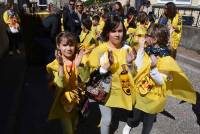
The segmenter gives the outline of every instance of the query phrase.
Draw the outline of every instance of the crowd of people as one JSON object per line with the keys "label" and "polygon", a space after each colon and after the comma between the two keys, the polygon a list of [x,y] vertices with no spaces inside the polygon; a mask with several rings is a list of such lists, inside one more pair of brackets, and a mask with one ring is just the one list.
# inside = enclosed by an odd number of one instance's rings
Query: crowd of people
{"label": "crowd of people", "polygon": [[[54,41],[55,45],[55,59],[46,65],[48,75],[49,87],[56,89],[55,98],[49,113],[49,120],[58,119],[61,121],[64,134],[84,133],[80,121],[84,119],[84,123],[89,125],[87,129],[96,130],[92,133],[110,134],[113,109],[117,108],[129,111],[129,116],[122,132],[124,134],[129,134],[132,128],[137,127],[142,121],[143,125],[142,134],[150,134],[158,113],[163,111],[165,107],[167,99],[170,96],[192,104],[192,109],[197,118],[197,122],[200,126],[200,94],[194,90],[189,80],[177,63],[176,60],[176,50],[180,43],[182,31],[182,23],[181,16],[176,9],[176,5],[172,2],[165,4],[163,13],[158,19],[154,14],[149,2],[145,3],[138,12],[134,7],[129,7],[125,15],[121,2],[116,2],[111,5],[84,7],[84,3],[79,0],[69,0],[69,4],[64,6],[62,12],[57,16],[61,21],[56,26],[51,37]],[[93,106],[100,110],[98,115],[91,107]],[[95,118],[98,122],[93,122]],[[12,23],[7,22],[8,26]]]}

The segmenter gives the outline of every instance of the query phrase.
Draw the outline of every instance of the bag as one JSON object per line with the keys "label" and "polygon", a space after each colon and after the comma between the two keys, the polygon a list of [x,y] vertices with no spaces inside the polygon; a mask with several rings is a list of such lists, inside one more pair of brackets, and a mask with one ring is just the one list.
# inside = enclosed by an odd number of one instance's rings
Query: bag
{"label": "bag", "polygon": [[165,16],[161,16],[158,21],[158,24],[165,25],[167,25],[168,21],[168,20]]}
{"label": "bag", "polygon": [[99,69],[95,70],[90,76],[90,79],[88,83],[86,85],[86,93],[89,98],[95,100],[97,102],[101,103],[105,103],[107,96],[110,91],[111,87],[111,79],[112,77],[111,72],[107,72],[106,74],[100,74]]}

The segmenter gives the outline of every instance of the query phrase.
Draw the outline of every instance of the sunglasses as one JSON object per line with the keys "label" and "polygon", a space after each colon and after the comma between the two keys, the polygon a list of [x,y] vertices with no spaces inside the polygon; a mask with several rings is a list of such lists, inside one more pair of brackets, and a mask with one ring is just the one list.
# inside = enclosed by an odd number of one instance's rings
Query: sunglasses
{"label": "sunglasses", "polygon": [[74,3],[70,3],[71,7],[72,6],[76,5]]}
{"label": "sunglasses", "polygon": [[83,5],[76,5],[76,7],[83,7]]}

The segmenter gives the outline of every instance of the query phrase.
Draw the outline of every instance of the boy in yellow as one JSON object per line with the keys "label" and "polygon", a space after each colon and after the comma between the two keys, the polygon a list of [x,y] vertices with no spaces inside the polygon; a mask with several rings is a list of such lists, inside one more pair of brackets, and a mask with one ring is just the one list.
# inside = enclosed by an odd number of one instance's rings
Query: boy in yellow
{"label": "boy in yellow", "polygon": [[85,54],[82,60],[83,63],[86,63],[88,56],[88,54],[98,45],[98,43],[96,39],[96,35],[91,31],[92,24],[92,20],[91,22],[90,18],[84,18],[82,21],[82,31],[80,35],[80,45],[79,49],[85,51],[87,53],[88,53],[86,56]]}
{"label": "boy in yellow", "polygon": [[168,96],[176,97],[177,98],[188,102],[194,104],[196,103],[196,93],[190,83],[188,79],[181,69],[175,61],[170,55],[170,52],[167,46],[169,34],[167,27],[160,25],[154,25],[148,29],[148,37],[147,41],[149,41],[152,46],[148,46],[146,49],[147,54],[144,55],[144,61],[142,66],[139,70],[135,78],[136,102],[133,112],[133,118],[128,120],[126,125],[123,130],[123,134],[129,134],[131,128],[137,126],[142,120],[143,124],[142,134],[149,134],[153,126],[153,123],[156,117],[156,114],[160,112],[164,109],[166,102]]}
{"label": "boy in yellow", "polygon": [[93,32],[97,39],[99,37],[102,31],[100,24],[99,25],[100,17],[98,15],[94,15],[92,18],[92,24],[91,31]]}
{"label": "boy in yellow", "polygon": [[180,43],[182,32],[182,16],[177,12],[176,5],[172,2],[168,2],[170,3],[165,4],[165,8],[164,13],[168,20],[168,27],[170,31],[170,42],[172,57],[175,58],[176,58],[176,50]]}
{"label": "boy in yellow", "polygon": [[[88,61],[91,68],[99,68],[100,74],[104,74],[108,72],[109,70],[112,74],[112,82],[110,92],[105,103],[105,105],[99,105],[102,117],[101,122],[101,126],[100,128],[101,134],[109,134],[112,114],[111,107],[120,108],[122,108],[128,110],[132,110],[132,106],[135,104],[134,97],[133,84],[132,86],[134,73],[133,60],[135,59],[136,55],[129,46],[123,44],[123,40],[125,39],[126,31],[122,21],[121,20],[119,16],[110,16],[112,17],[108,18],[106,22],[102,33],[102,37],[104,38],[105,42],[94,49],[89,56],[89,61]],[[127,87],[125,88],[128,90],[123,90],[123,84],[120,78],[120,75],[124,69],[124,65],[126,70],[129,72],[127,74],[128,76],[125,82]]]}
{"label": "boy in yellow", "polygon": [[56,87],[55,99],[51,108],[48,119],[50,120],[55,119],[60,119],[62,123],[63,127],[63,132],[66,134],[74,134],[75,132],[78,116],[77,108],[76,108],[78,103],[79,103],[80,98],[78,89],[77,80],[78,75],[77,66],[79,65],[81,57],[82,57],[82,52],[78,56],[77,51],[78,43],[75,38],[72,34],[63,32],[58,35],[56,39],[57,49],[55,53],[56,57],[56,59],[52,62],[47,65],[47,71],[49,75],[49,77],[51,81]]}

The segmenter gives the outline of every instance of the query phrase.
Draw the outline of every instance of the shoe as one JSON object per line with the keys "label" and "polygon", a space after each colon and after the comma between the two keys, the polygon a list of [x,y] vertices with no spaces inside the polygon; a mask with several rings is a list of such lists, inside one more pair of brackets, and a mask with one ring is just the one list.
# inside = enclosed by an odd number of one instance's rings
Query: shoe
{"label": "shoe", "polygon": [[21,54],[21,52],[18,48],[16,51],[17,54]]}
{"label": "shoe", "polygon": [[122,134],[129,134],[131,130],[131,128],[127,123],[123,129]]}
{"label": "shoe", "polygon": [[11,56],[14,54],[13,51],[9,51],[8,55],[9,54]]}
{"label": "shoe", "polygon": [[197,96],[196,94],[197,98],[196,104],[194,104],[192,105],[192,109],[195,115],[196,115],[197,121],[197,123],[200,127],[200,93],[196,92]]}

